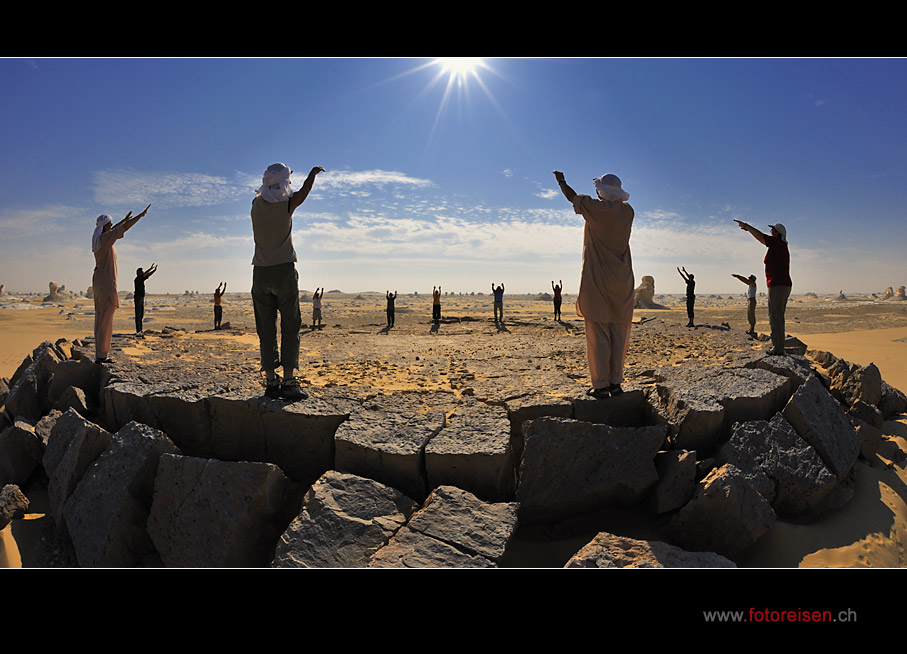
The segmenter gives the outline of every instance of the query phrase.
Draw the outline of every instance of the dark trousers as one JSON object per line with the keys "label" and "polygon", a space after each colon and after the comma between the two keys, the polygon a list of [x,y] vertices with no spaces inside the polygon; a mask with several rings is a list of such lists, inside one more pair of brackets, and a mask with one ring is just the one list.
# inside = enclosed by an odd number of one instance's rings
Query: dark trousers
{"label": "dark trousers", "polygon": [[[285,373],[298,368],[301,318],[298,289],[298,274],[293,263],[271,266],[253,266],[253,282],[251,291],[253,300],[256,328],[260,343],[261,362],[263,370],[272,371],[282,364]],[[281,343],[278,351],[276,321],[279,312],[280,319]]]}
{"label": "dark trousers", "polygon": [[143,331],[142,327],[144,314],[144,296],[134,296],[135,308],[135,325],[137,333]]}
{"label": "dark trousers", "polygon": [[558,299],[554,299],[554,313],[555,319],[559,319],[561,315],[561,307],[562,301]]}
{"label": "dark trousers", "polygon": [[395,314],[395,309],[387,309],[387,323],[389,327],[393,327],[394,326]]}
{"label": "dark trousers", "polygon": [[695,297],[689,295],[686,300],[688,318],[689,320],[689,324],[692,325],[694,321],[694,309]]}
{"label": "dark trousers", "polygon": [[222,320],[222,316],[223,310],[222,305],[214,305],[214,317],[215,327],[219,327]]}
{"label": "dark trousers", "polygon": [[441,318],[441,308],[440,304],[433,304],[432,317],[434,321],[439,321]]}

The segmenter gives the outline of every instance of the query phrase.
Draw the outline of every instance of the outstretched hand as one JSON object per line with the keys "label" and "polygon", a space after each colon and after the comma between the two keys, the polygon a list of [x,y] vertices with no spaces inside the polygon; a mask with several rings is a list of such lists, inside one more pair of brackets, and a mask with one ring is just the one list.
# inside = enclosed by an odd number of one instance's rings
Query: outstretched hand
{"label": "outstretched hand", "polygon": [[565,181],[564,173],[559,171],[553,171],[554,176],[555,174],[556,181],[561,182],[561,181]]}

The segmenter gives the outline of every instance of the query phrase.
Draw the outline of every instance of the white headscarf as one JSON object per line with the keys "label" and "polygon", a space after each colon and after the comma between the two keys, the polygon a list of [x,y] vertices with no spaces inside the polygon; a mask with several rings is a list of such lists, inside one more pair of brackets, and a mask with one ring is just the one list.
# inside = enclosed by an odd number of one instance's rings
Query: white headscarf
{"label": "white headscarf", "polygon": [[112,219],[109,215],[103,214],[96,218],[96,226],[93,233],[92,240],[92,252],[97,251],[100,245],[99,241],[100,237],[103,232],[103,228],[105,224],[113,223]]}
{"label": "white headscarf", "polygon": [[267,201],[273,203],[285,201],[291,197],[293,193],[290,187],[290,177],[291,171],[289,167],[282,163],[275,163],[268,167],[262,178],[262,186],[255,192]]}
{"label": "white headscarf", "polygon": [[600,199],[606,201],[627,201],[631,195],[622,189],[621,180],[615,175],[611,174],[607,174],[593,180],[594,186]]}

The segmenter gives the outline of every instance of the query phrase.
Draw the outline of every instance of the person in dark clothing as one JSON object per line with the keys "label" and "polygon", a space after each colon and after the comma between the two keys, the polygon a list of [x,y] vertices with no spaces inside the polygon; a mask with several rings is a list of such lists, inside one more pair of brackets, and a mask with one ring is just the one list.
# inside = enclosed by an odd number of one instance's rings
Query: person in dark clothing
{"label": "person in dark clothing", "polygon": [[560,279],[558,285],[554,285],[553,279],[551,282],[553,291],[554,316],[553,320],[561,320],[562,291],[563,283]]}
{"label": "person in dark clothing", "polygon": [[135,325],[137,334],[143,334],[142,328],[144,313],[145,281],[158,269],[154,262],[151,267],[146,272],[141,268],[136,269],[136,276],[134,282]]}
{"label": "person in dark clothing", "polygon": [[686,299],[688,318],[689,321],[687,325],[689,327],[695,327],[694,322],[695,286],[694,275],[686,272],[685,267],[682,267],[677,269],[683,279],[686,283]]}
{"label": "person in dark clothing", "polygon": [[790,258],[785,225],[778,223],[770,226],[770,234],[765,234],[744,222],[735,219],[741,229],[747,232],[768,248],[764,259],[768,298],[768,303],[772,348],[768,354],[785,355],[785,342],[786,338],[785,321],[786,306],[792,287],[792,281],[789,272]]}
{"label": "person in dark clothing", "polygon": [[441,286],[433,287],[433,291],[432,318],[435,324],[439,324],[441,317]]}
{"label": "person in dark clothing", "polygon": [[494,322],[503,322],[503,295],[505,290],[503,282],[496,288],[492,282],[491,287],[494,300],[493,300]]}
{"label": "person in dark clothing", "polygon": [[395,319],[395,300],[397,296],[397,291],[393,294],[386,290],[386,299],[387,303],[386,307],[387,319],[387,327],[391,329],[394,325]]}

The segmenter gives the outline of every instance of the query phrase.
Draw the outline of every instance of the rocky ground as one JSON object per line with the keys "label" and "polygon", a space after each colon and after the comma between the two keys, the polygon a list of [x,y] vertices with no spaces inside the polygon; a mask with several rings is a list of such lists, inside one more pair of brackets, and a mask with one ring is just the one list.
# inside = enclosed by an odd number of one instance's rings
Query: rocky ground
{"label": "rocky ground", "polygon": [[[847,384],[864,373],[791,343],[791,357],[764,357],[767,343],[750,338],[742,330],[743,307],[735,299],[704,310],[695,330],[683,327],[683,306],[637,312],[627,361],[625,395],[605,401],[589,401],[582,321],[566,314],[563,321],[550,320],[544,298],[514,298],[505,305],[505,323],[491,321],[488,298],[450,298],[440,325],[428,321],[424,298],[399,298],[395,328],[388,330],[374,296],[327,297],[324,328],[301,331],[300,376],[311,397],[293,404],[262,400],[257,341],[248,305],[236,299],[227,305],[228,328],[216,331],[207,324],[205,303],[146,312],[156,317],[138,337],[125,329],[115,337],[114,365],[92,365],[90,338],[62,344],[52,363],[29,363],[44,407],[7,402],[8,429],[43,434],[45,476],[31,475],[21,483],[47,484],[52,504],[55,493],[77,498],[45,512],[68,527],[71,539],[96,546],[85,519],[91,498],[109,491],[100,481],[70,487],[86,472],[46,458],[52,431],[59,443],[100,439],[102,451],[144,451],[137,443],[155,443],[147,455],[158,462],[158,478],[145,481],[150,499],[143,556],[124,562],[82,545],[81,554],[46,536],[32,565],[460,565],[549,567],[619,564],[606,552],[640,550],[638,561],[671,561],[672,565],[743,566],[754,543],[777,520],[812,519],[845,503],[857,456],[874,457],[881,447],[890,465],[898,465],[899,442],[883,442],[878,420],[901,410],[893,388],[883,397],[858,400]],[[282,507],[263,507],[242,524],[214,520],[207,512],[178,516],[174,508],[186,504],[178,480],[196,479],[185,492],[197,496],[210,480],[245,479],[247,494],[286,497]],[[795,505],[776,464],[757,472],[764,455],[729,450],[739,421],[758,442],[760,433],[797,442],[784,451],[815,466],[827,485],[795,496],[814,497],[813,505]],[[273,534],[254,559],[238,544],[206,559],[186,539],[207,538],[193,526],[204,516],[209,539],[212,532],[241,541],[253,524],[258,532]],[[851,303],[838,309],[848,325],[907,325],[907,315],[876,311],[871,303]],[[833,316],[792,302],[790,318],[802,332],[826,330]],[[349,537],[349,516],[369,513],[369,532],[343,548],[350,558],[324,558]],[[832,445],[811,436],[822,407],[840,417]],[[739,524],[738,536],[721,542],[706,537],[715,523]],[[713,505],[719,488],[744,494],[735,509]],[[448,535],[483,525],[484,542],[461,543]],[[565,461],[597,461],[583,477]],[[572,475],[583,481],[559,494],[551,492]],[[625,460],[619,471],[607,471],[608,461]],[[601,443],[625,443],[610,455]],[[303,553],[298,542],[323,542]],[[160,298],[160,308],[181,303]]]}

